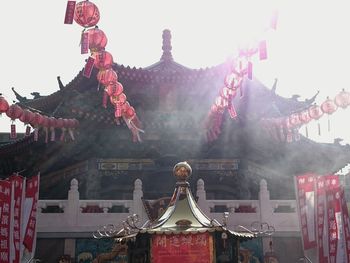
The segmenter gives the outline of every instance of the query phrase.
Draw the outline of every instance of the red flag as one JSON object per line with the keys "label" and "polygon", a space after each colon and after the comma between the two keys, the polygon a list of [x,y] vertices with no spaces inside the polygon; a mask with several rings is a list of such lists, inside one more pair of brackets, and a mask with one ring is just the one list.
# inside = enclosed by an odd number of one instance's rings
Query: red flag
{"label": "red flag", "polygon": [[316,242],[316,237],[315,214],[315,202],[316,180],[316,175],[311,173],[303,175],[296,176],[296,192],[299,218],[301,230],[302,238],[304,249],[308,249],[316,247],[317,243]]}
{"label": "red flag", "polygon": [[25,192],[25,178],[21,176],[17,175],[13,175],[9,177],[10,183],[11,181],[14,186],[14,190],[13,199],[14,203],[13,224],[13,238],[12,247],[14,248],[13,255],[14,253],[13,259],[13,263],[17,263],[21,262],[20,259],[20,245],[22,242],[21,238],[22,210],[22,206],[24,198]]}
{"label": "red flag", "polygon": [[346,261],[340,261],[340,257],[342,257],[341,252],[341,245],[339,241],[341,238],[341,227],[342,223],[341,216],[341,210],[340,197],[339,188],[334,189],[326,190],[327,219],[328,225],[328,235],[329,257],[329,262],[331,263],[342,262]]}
{"label": "red flag", "polygon": [[36,225],[37,217],[37,205],[39,194],[39,186],[40,176],[39,174],[27,180],[26,186],[26,190],[24,206],[24,213],[23,218],[24,222],[24,230],[25,230],[24,234],[23,243],[25,247],[29,252],[33,254],[35,250]]}
{"label": "red flag", "polygon": [[344,224],[343,223],[344,228],[343,230],[345,242],[347,263],[348,262],[350,261],[350,234],[349,215],[348,210],[347,203],[345,199],[344,189],[342,188],[340,193],[340,197],[342,209],[343,220]]}
{"label": "red flag", "polygon": [[271,17],[270,22],[270,27],[275,30],[276,30],[277,26],[278,18],[278,11],[276,10],[274,10]]}
{"label": "red flag", "polygon": [[12,190],[12,183],[7,180],[0,180],[0,263],[6,263],[10,262],[10,250],[12,238],[12,223],[11,221],[13,209],[11,208],[13,207],[11,203],[13,191]]}
{"label": "red flag", "polygon": [[328,175],[326,176],[319,176],[317,179],[317,202],[316,200],[317,208],[317,233],[318,249],[318,253],[319,263],[328,263],[328,232],[327,221],[326,198],[326,191],[332,189],[339,187],[339,177],[335,175]]}

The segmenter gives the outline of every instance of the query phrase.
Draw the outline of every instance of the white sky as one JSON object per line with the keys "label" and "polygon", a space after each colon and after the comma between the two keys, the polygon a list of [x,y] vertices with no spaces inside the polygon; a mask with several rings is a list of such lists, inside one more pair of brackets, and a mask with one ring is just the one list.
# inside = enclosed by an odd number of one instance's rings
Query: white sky
{"label": "white sky", "polygon": [[[279,10],[279,19],[277,31],[265,34],[268,41],[268,60],[255,63],[254,74],[270,88],[276,76],[279,79],[277,93],[287,97],[298,93],[302,99],[309,98],[320,90],[317,102],[321,104],[327,96],[333,97],[343,88],[350,91],[350,80],[348,75],[350,56],[350,39],[347,35],[349,31],[350,21],[347,1],[278,1],[277,5],[271,1],[223,0],[212,1],[198,0],[179,0],[175,1],[163,0],[123,0],[95,0],[94,3],[100,8],[101,19],[98,25],[106,34],[109,41],[105,49],[113,54],[115,62],[138,67],[147,66],[158,61],[161,55],[162,31],[167,28],[172,32],[173,57],[178,62],[186,66],[194,68],[212,66],[222,62],[236,51],[239,44],[244,43],[257,37],[256,32],[261,32],[263,18],[267,16],[275,5]],[[21,1],[5,1],[2,5],[2,13],[0,20],[2,25],[0,47],[2,51],[1,62],[0,91],[11,102],[14,98],[11,90],[12,86],[22,95],[31,98],[30,92],[36,91],[44,95],[50,94],[58,89],[56,77],[60,76],[64,84],[70,82],[83,67],[87,55],[80,55],[79,40],[82,28],[78,24],[68,25],[63,24],[67,0],[39,0]],[[346,110],[340,109],[332,116],[332,130],[329,134],[326,128],[327,116],[322,119],[322,137],[318,136],[315,123],[309,124],[309,134],[317,141],[332,141],[337,137],[345,138],[350,143],[350,129],[348,123],[350,108]],[[9,120],[5,114],[0,119],[0,132],[9,131]],[[18,130],[23,130],[23,124],[17,121]]]}

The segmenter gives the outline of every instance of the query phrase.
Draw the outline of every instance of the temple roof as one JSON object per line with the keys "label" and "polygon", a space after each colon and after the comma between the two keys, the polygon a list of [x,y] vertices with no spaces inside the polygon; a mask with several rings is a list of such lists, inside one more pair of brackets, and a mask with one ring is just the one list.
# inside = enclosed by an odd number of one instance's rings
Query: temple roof
{"label": "temple roof", "polygon": [[[287,116],[291,113],[308,107],[314,101],[315,97],[300,102],[297,97],[285,98],[278,95],[276,81],[271,90],[256,79],[244,81],[243,94],[234,98],[234,102],[238,115],[237,120],[232,120],[226,115],[223,130],[218,141],[210,145],[205,144],[201,135],[205,134],[203,121],[223,84],[224,78],[231,68],[232,61],[227,61],[209,68],[192,69],[175,62],[171,52],[170,31],[166,29],[163,33],[163,52],[159,61],[149,67],[138,68],[117,64],[113,65],[130,103],[134,106],[139,118],[145,127],[144,141],[142,145],[130,143],[130,135],[124,123],[117,127],[114,117],[114,110],[110,103],[106,109],[102,107],[102,88],[97,91],[99,85],[96,77],[98,70],[94,68],[91,78],[85,78],[81,70],[74,79],[64,86],[58,77],[59,90],[47,96],[37,96],[33,99],[28,99],[16,94],[22,107],[32,109],[54,117],[75,118],[80,121],[79,134],[74,142],[67,143],[57,142],[43,143],[43,134],[39,135],[39,141],[35,143],[32,136],[19,139],[0,146],[0,155],[8,168],[22,156],[27,156],[32,151],[51,159],[40,164],[41,171],[45,172],[95,157],[102,158],[144,158],[154,147],[159,157],[171,153],[179,157],[200,158],[249,158],[257,162],[265,162],[277,156],[285,161],[290,160],[284,149],[303,152],[300,156],[311,156],[305,159],[305,168],[317,166],[330,150],[334,156],[340,153],[342,157],[327,161],[327,169],[335,168],[339,169],[346,164],[345,160],[349,157],[348,148],[337,144],[316,144],[306,138],[288,146],[283,143],[273,143],[267,138],[261,139],[262,130],[258,124],[260,119]],[[169,88],[172,92],[170,98],[177,98],[175,108],[166,112],[158,106],[161,100],[160,88]],[[298,161],[297,155],[293,155],[291,166]],[[313,151],[318,153],[319,159],[314,159]],[[57,152],[48,157],[47,152],[53,152]],[[29,158],[24,157],[27,163]],[[19,170],[24,168],[19,165]],[[33,158],[32,162],[38,162]]]}

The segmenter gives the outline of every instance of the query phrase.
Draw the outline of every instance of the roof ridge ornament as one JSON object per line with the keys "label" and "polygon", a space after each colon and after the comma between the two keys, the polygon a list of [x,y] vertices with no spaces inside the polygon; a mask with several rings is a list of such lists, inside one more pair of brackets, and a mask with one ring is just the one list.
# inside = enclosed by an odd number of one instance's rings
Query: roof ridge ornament
{"label": "roof ridge ornament", "polygon": [[172,53],[171,52],[172,48],[171,43],[171,32],[169,29],[165,29],[164,31],[163,29],[162,40],[163,38],[162,47],[163,53],[161,59],[161,61],[173,61]]}

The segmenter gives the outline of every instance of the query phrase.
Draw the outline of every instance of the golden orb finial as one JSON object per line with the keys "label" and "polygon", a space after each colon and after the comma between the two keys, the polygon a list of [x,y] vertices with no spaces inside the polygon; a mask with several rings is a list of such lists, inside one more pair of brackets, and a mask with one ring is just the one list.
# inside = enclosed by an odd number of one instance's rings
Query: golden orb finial
{"label": "golden orb finial", "polygon": [[190,165],[186,162],[180,162],[176,164],[173,169],[173,174],[177,179],[177,180],[182,182],[187,181],[189,177],[190,177],[192,173],[192,169]]}

